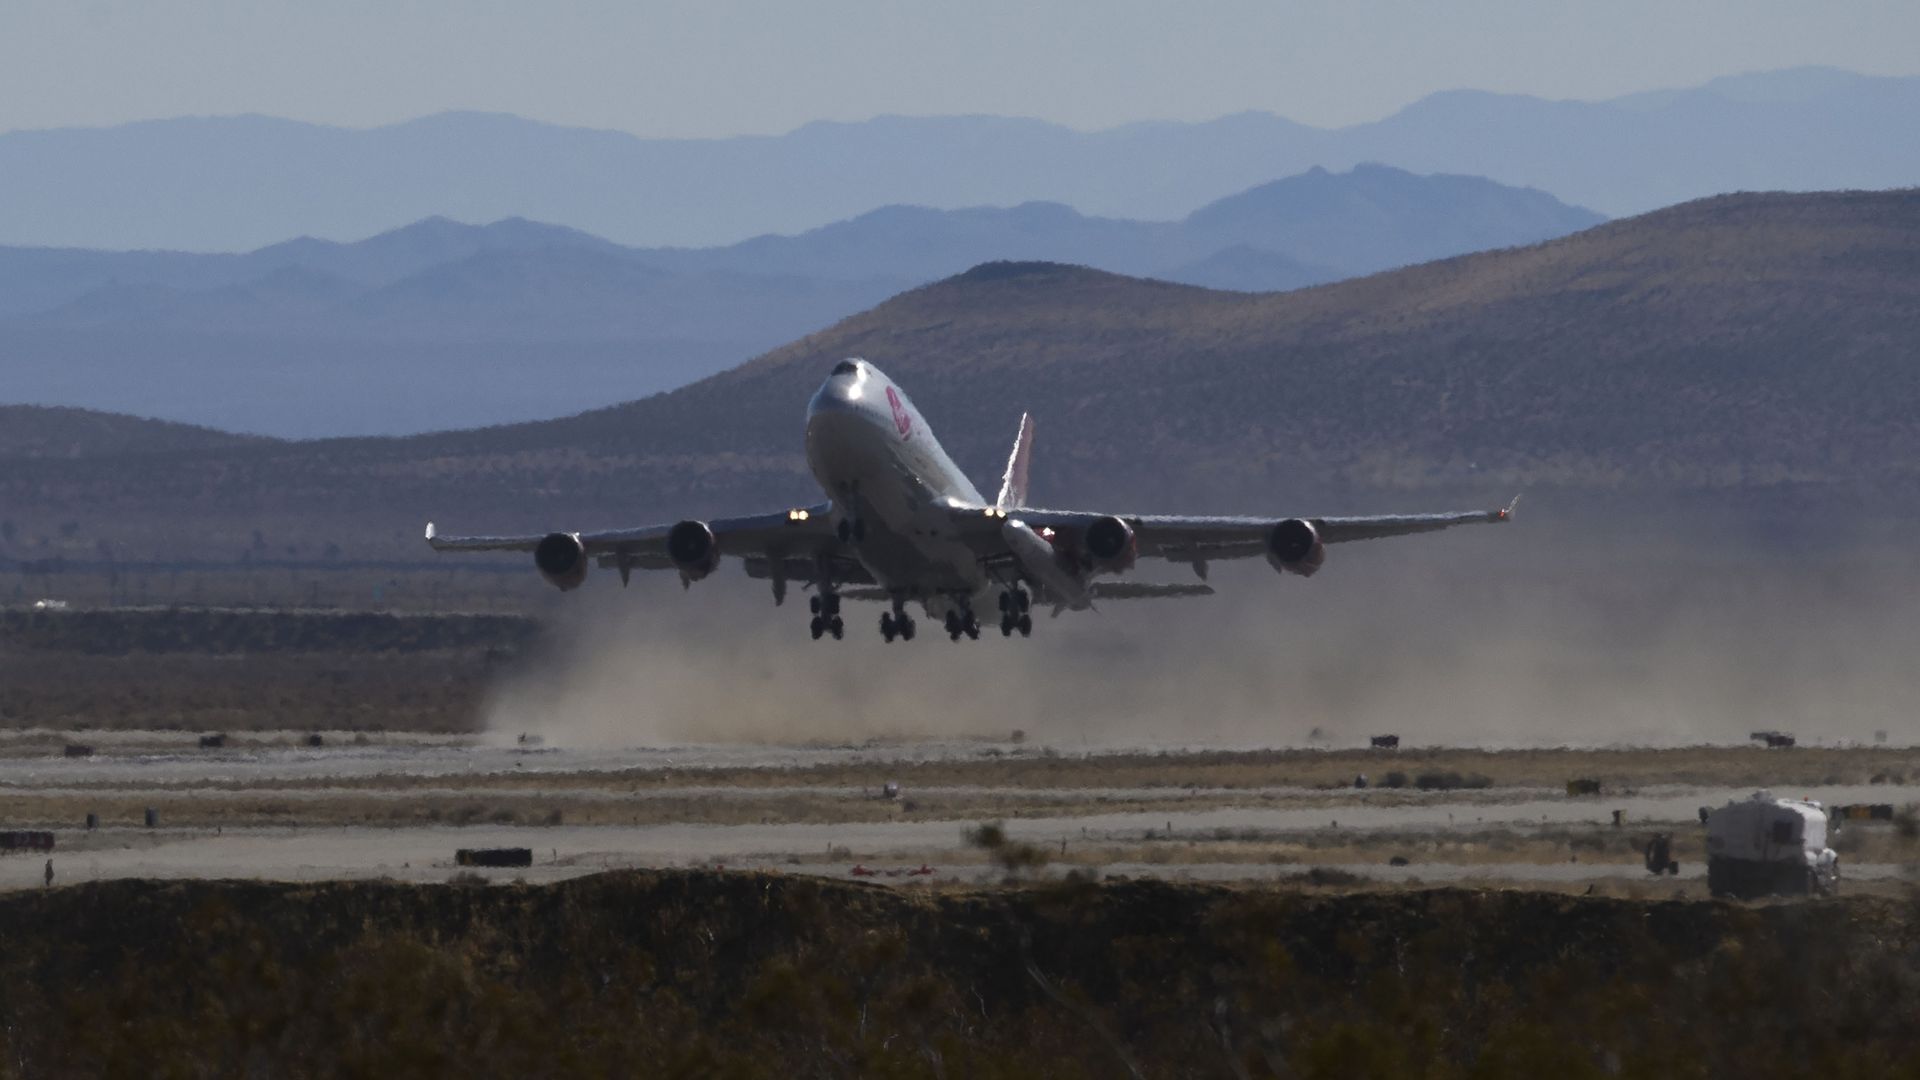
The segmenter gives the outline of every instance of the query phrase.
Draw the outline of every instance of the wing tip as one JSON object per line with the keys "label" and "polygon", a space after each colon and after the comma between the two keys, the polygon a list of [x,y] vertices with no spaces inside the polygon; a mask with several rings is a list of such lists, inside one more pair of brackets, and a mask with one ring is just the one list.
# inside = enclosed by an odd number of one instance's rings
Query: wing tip
{"label": "wing tip", "polygon": [[1502,522],[1511,521],[1515,514],[1518,504],[1522,498],[1522,494],[1516,494],[1510,502],[1503,508],[1495,512],[1495,520]]}

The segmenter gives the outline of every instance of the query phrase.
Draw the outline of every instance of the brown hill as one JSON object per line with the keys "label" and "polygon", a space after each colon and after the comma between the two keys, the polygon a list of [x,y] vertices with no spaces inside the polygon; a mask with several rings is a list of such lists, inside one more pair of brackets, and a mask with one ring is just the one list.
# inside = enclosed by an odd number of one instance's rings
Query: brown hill
{"label": "brown hill", "polygon": [[85,512],[112,507],[125,519],[176,514],[212,552],[226,549],[263,517],[360,551],[367,542],[411,544],[429,514],[458,527],[506,527],[655,518],[814,497],[798,452],[804,402],[837,358],[864,355],[905,384],[960,462],[984,479],[995,471],[1023,407],[1040,422],[1035,491],[1051,504],[1116,499],[1194,510],[1257,497],[1263,505],[1367,506],[1414,489],[1490,494],[1540,486],[1616,492],[1760,492],[1911,483],[1920,472],[1920,192],[1722,196],[1611,224],[1543,245],[1474,255],[1295,293],[1256,295],[1221,293],[1049,264],[990,264],[907,294],[731,371],[669,394],[555,421],[390,440],[342,440],[213,451],[159,467],[43,464],[4,481],[9,504],[45,503],[54,491]]}
{"label": "brown hill", "polygon": [[0,404],[0,459],[67,459],[166,453],[260,445],[270,440],[252,436],[237,435],[204,427],[77,408]]}

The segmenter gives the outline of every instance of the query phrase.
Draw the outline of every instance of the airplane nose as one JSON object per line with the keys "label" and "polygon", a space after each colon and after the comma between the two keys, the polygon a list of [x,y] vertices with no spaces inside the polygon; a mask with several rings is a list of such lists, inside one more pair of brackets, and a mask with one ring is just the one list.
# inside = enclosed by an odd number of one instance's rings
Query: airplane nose
{"label": "airplane nose", "polygon": [[833,368],[828,378],[817,391],[809,405],[809,417],[827,412],[843,412],[852,409],[862,397],[867,378],[862,362],[856,359],[848,359],[842,361]]}
{"label": "airplane nose", "polygon": [[810,419],[824,415],[849,411],[853,403],[851,392],[851,379],[836,373],[828,378],[818,389],[809,402],[807,413]]}

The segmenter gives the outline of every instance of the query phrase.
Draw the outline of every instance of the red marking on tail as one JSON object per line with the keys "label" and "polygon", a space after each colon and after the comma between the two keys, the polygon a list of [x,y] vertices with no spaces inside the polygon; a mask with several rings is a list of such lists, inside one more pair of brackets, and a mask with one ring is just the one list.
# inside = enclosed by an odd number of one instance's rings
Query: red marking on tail
{"label": "red marking on tail", "polygon": [[896,426],[903,440],[910,437],[912,428],[912,420],[894,387],[888,385],[886,392]]}

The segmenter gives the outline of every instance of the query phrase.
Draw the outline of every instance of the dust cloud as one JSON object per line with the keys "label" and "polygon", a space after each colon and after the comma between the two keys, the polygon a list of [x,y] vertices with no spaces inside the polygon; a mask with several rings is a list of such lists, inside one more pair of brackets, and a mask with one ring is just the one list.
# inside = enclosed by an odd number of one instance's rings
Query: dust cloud
{"label": "dust cloud", "polygon": [[[884,644],[876,631],[880,605],[847,603],[847,641],[809,641],[804,592],[775,609],[764,583],[747,581],[734,564],[684,592],[670,575],[655,575],[623,591],[612,574],[592,574],[583,590],[547,600],[551,641],[494,689],[487,724],[496,735],[537,734],[553,745],[654,746],[743,741],[788,744],[1007,737],[1015,730],[1055,748],[1355,746],[1372,733],[1395,732],[1414,743],[1493,746],[1664,745],[1743,741],[1753,729],[1790,729],[1803,740],[1919,742],[1920,559],[1901,544],[1851,543],[1845,551],[1759,549],[1727,535],[1658,538],[1563,526],[1538,513],[1514,526],[1338,546],[1315,578],[1279,577],[1262,562],[1215,566],[1213,598],[1106,604],[1100,613],[1037,614],[1033,638],[1004,640],[989,626],[979,641],[953,643],[924,616],[916,642]],[[1190,581],[1187,568],[1151,564],[1140,577]]]}

